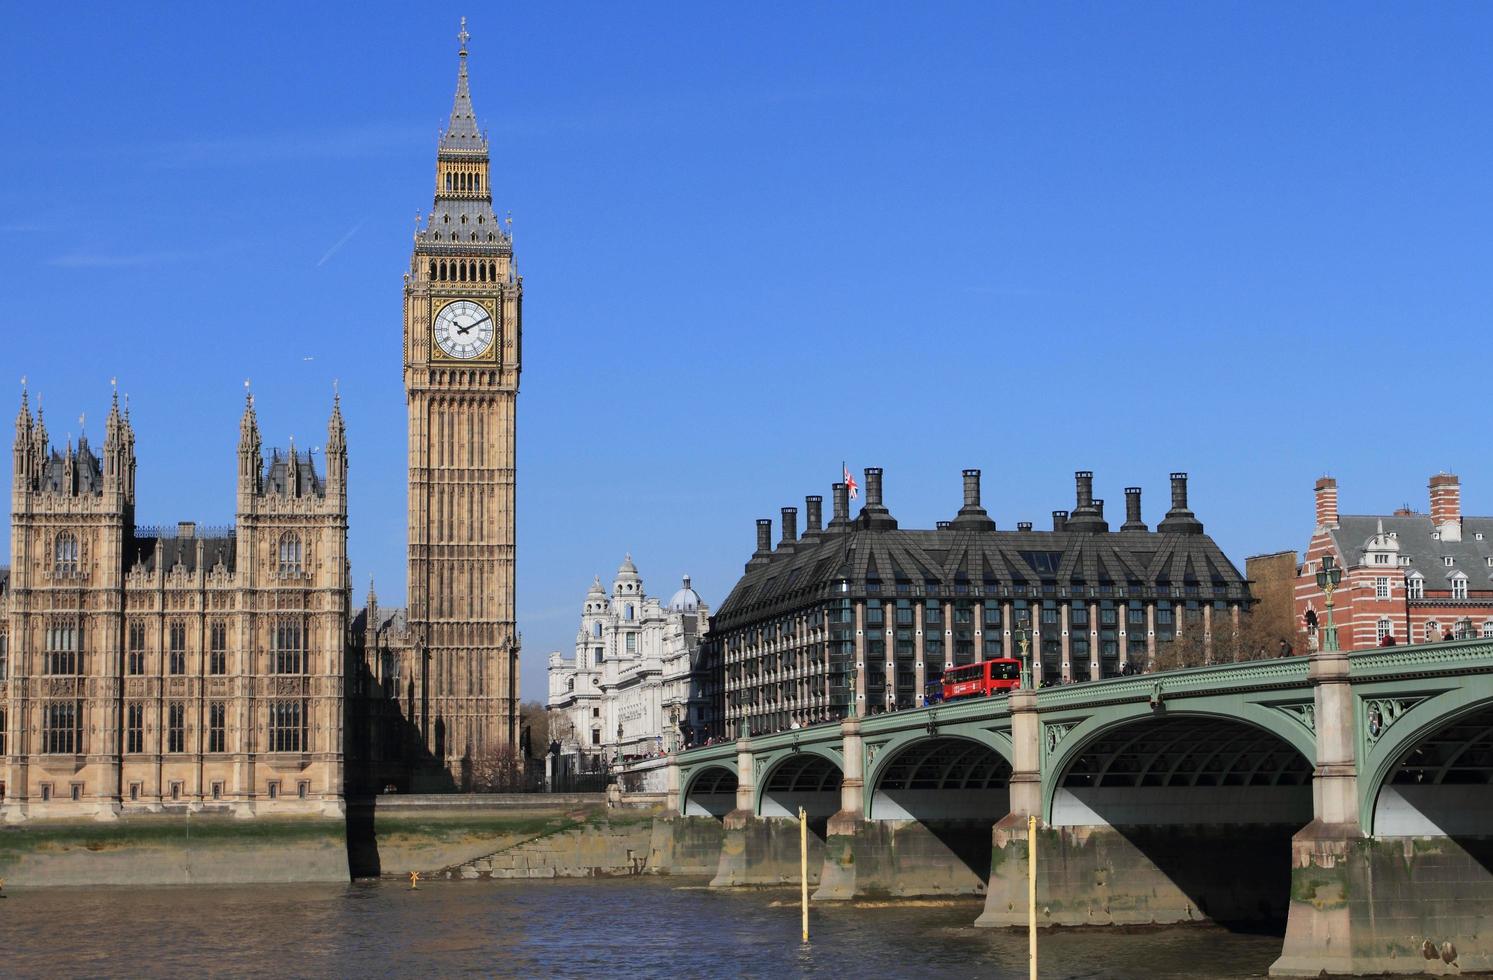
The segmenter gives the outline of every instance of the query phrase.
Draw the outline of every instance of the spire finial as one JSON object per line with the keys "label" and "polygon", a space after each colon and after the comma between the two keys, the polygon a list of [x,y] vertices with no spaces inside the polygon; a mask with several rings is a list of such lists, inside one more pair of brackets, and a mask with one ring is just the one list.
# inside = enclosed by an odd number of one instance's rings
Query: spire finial
{"label": "spire finial", "polygon": [[458,36],[460,44],[460,49],[459,54],[464,58],[467,54],[467,42],[470,36],[466,28],[466,19],[464,15],[460,19],[460,30]]}
{"label": "spire finial", "polygon": [[334,407],[340,406],[340,379],[334,378],[332,383],[334,391]]}

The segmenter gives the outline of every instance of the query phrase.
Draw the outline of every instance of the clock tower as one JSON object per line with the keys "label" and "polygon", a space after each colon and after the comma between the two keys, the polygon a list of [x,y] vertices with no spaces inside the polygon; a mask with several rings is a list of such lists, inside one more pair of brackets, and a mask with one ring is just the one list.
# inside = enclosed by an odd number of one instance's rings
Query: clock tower
{"label": "clock tower", "polygon": [[408,620],[415,649],[413,717],[432,759],[462,789],[503,750],[517,747],[519,640],[515,625],[515,419],[521,363],[522,280],[516,273],[510,232],[492,211],[488,141],[478,128],[469,91],[466,29],[463,17],[456,92],[448,127],[438,143],[433,210],[418,227],[404,289],[404,376],[408,413]]}

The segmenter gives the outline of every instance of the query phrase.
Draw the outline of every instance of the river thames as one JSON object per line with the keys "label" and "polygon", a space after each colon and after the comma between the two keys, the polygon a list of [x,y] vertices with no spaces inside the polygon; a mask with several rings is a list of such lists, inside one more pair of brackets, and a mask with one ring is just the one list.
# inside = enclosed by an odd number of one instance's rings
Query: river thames
{"label": "river thames", "polygon": [[[812,942],[801,946],[796,890],[710,890],[698,879],[628,878],[499,882],[429,882],[412,892],[407,884],[391,881],[336,885],[8,890],[0,904],[0,971],[7,976],[290,976],[479,975],[509,977],[852,977],[1025,978],[1026,934],[972,928],[981,902],[967,899],[938,903],[812,906]],[[1041,939],[1042,977],[1211,978],[1262,976],[1280,950],[1279,936],[1237,934],[1202,926],[1130,931],[1092,930],[1045,932]]]}

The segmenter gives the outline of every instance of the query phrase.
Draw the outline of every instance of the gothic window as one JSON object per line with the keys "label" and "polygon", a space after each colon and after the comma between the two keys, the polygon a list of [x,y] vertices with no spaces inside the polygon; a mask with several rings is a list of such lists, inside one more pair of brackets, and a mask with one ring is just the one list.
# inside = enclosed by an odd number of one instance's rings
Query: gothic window
{"label": "gothic window", "polygon": [[125,753],[140,753],[144,751],[144,740],[143,736],[144,726],[144,705],[139,703],[129,703],[126,709],[126,736]]}
{"label": "gothic window", "polygon": [[447,280],[447,266],[445,261],[441,261],[439,268],[439,279],[443,281]]}
{"label": "gothic window", "polygon": [[222,675],[226,673],[226,624],[222,621],[214,621],[210,626],[210,640],[209,673],[213,675]]}
{"label": "gothic window", "polygon": [[268,704],[269,718],[269,739],[271,752],[302,752],[302,703],[296,699],[289,701],[273,701]]}
{"label": "gothic window", "polygon": [[143,622],[134,621],[128,625],[128,644],[126,670],[127,674],[134,676],[142,675],[145,671],[145,626]]}
{"label": "gothic window", "polygon": [[303,573],[302,557],[302,544],[300,536],[294,532],[286,532],[281,535],[278,545],[278,570],[281,575],[299,575]]}
{"label": "gothic window", "polygon": [[304,665],[304,637],[302,625],[298,620],[280,620],[273,626],[272,672],[278,674],[302,674]]}
{"label": "gothic window", "polygon": [[437,278],[437,274],[438,268],[435,260],[431,260],[429,268],[429,279],[434,280]]}
{"label": "gothic window", "polygon": [[167,742],[167,753],[181,753],[185,751],[185,724],[186,710],[185,703],[180,701],[172,701],[168,705]]}
{"label": "gothic window", "polygon": [[460,216],[460,223],[465,225],[467,220],[465,215]]}
{"label": "gothic window", "polygon": [[[0,680],[5,679],[8,675],[8,633],[0,630]],[[0,726],[0,730],[3,730],[3,726]],[[1,750],[0,755],[5,754]]]}
{"label": "gothic window", "polygon": [[221,701],[214,701],[209,704],[208,744],[207,751],[211,753],[221,753],[225,751],[226,739],[226,703]]}
{"label": "gothic window", "polygon": [[478,277],[480,282],[487,282],[487,267],[486,263],[478,263]]}
{"label": "gothic window", "polygon": [[77,627],[72,624],[54,624],[47,629],[46,673],[53,675],[74,675],[78,673],[80,660],[77,639]]}
{"label": "gothic window", "polygon": [[458,280],[462,282],[467,281],[467,264],[463,262],[458,265]]}
{"label": "gothic window", "polygon": [[177,621],[169,624],[169,673],[173,675],[182,675],[186,673],[186,626],[184,622]]}
{"label": "gothic window", "polygon": [[[6,712],[4,707],[0,707],[0,759],[6,755]],[[3,801],[3,797],[0,797],[0,801]]]}
{"label": "gothic window", "polygon": [[70,532],[64,532],[57,535],[55,542],[54,557],[54,573],[58,575],[74,574],[78,571],[79,557],[79,547],[76,535]]}
{"label": "gothic window", "polygon": [[77,702],[49,702],[43,708],[43,744],[45,752],[51,754],[79,754],[82,749],[81,714]]}
{"label": "gothic window", "polygon": [[474,175],[474,190],[479,193],[481,192],[481,176],[481,174]]}

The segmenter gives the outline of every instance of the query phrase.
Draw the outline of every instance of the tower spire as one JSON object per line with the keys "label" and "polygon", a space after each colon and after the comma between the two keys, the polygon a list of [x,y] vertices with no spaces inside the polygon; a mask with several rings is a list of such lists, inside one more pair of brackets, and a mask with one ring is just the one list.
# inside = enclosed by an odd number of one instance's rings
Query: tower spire
{"label": "tower spire", "polygon": [[447,131],[440,141],[439,151],[473,151],[486,152],[486,143],[477,126],[470,96],[467,65],[467,42],[470,36],[466,29],[466,19],[462,17],[459,35],[459,68],[456,90]]}

